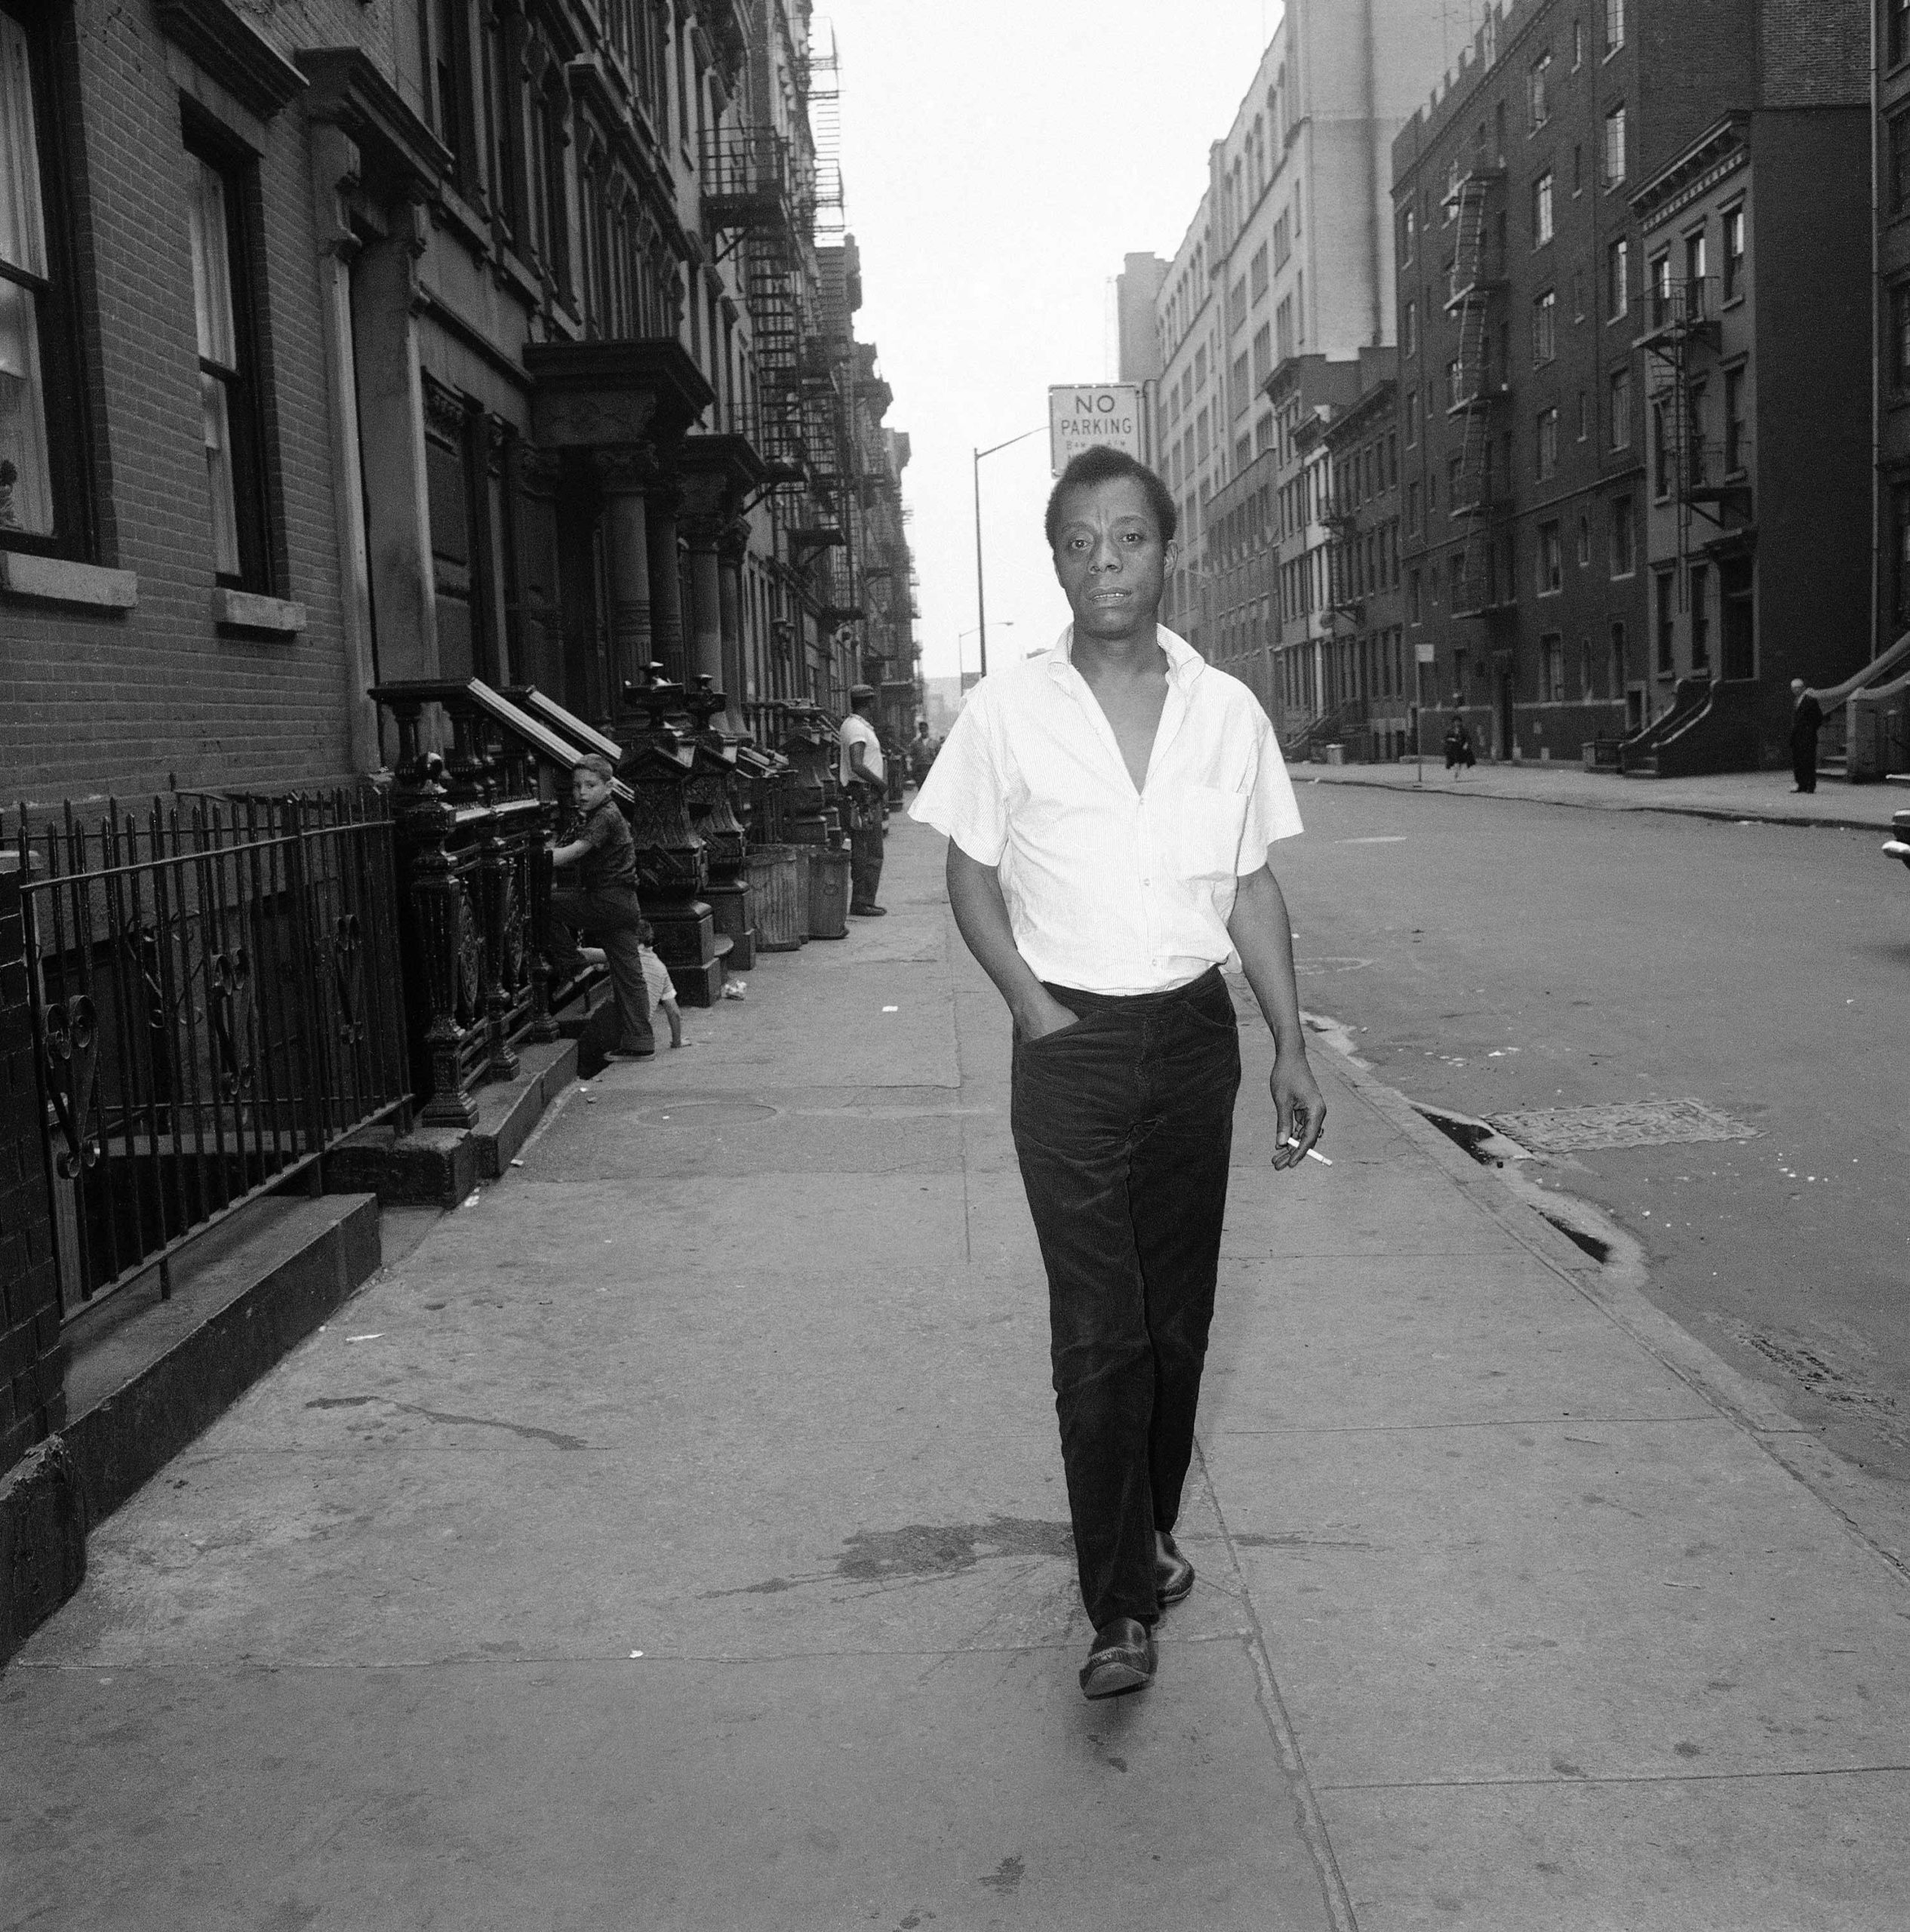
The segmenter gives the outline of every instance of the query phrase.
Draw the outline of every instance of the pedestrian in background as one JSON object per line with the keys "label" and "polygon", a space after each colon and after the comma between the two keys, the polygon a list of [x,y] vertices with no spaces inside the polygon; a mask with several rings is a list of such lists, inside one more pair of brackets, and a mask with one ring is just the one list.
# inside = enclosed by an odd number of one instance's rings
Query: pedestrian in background
{"label": "pedestrian in background", "polygon": [[550,849],[556,866],[577,868],[576,884],[551,893],[551,964],[559,981],[573,976],[584,962],[579,939],[586,934],[600,942],[609,970],[619,1021],[618,1044],[613,1057],[646,1058],[655,1051],[639,937],[644,924],[638,897],[633,839],[612,792],[613,769],[607,758],[595,752],[583,757],[573,774],[572,800],[581,821],[573,838]]}
{"label": "pedestrian in background", "polygon": [[1074,620],[1052,651],[995,672],[975,687],[911,811],[948,836],[947,890],[959,931],[1013,1016],[1010,1128],[1048,1278],[1053,1373],[1081,1590],[1094,1637],[1079,1681],[1090,1699],[1145,1687],[1157,1668],[1152,1625],[1194,1586],[1194,1568],[1174,1540],[1213,1309],[1240,1066],[1234,1002],[1219,968],[1237,956],[1275,1034],[1275,1168],[1293,1168],[1318,1137],[1325,1107],[1306,1060],[1284,900],[1266,862],[1269,845],[1303,829],[1269,721],[1250,691],[1156,622],[1167,571],[1174,565],[1175,504],[1158,476],[1127,455],[1096,446],[1070,463],[1049,499],[1046,534]]}
{"label": "pedestrian in background", "polygon": [[851,858],[850,914],[860,917],[884,917],[886,910],[876,902],[884,857],[886,762],[878,734],[871,721],[878,698],[874,688],[859,683],[850,692],[851,709],[839,727],[839,771],[848,817]]}
{"label": "pedestrian in background", "polygon": [[908,747],[910,774],[918,786],[926,780],[940,748],[939,743],[931,738],[926,719],[918,719],[915,735]]}
{"label": "pedestrian in background", "polygon": [[1475,756],[1470,732],[1462,717],[1455,711],[1446,732],[1444,743],[1446,768],[1450,774],[1457,768],[1462,777],[1465,769],[1475,764]]}
{"label": "pedestrian in background", "polygon": [[1790,738],[1795,791],[1808,795],[1816,789],[1819,734],[1823,721],[1823,712],[1814,692],[1807,688],[1801,679],[1792,679],[1790,688],[1795,708]]}

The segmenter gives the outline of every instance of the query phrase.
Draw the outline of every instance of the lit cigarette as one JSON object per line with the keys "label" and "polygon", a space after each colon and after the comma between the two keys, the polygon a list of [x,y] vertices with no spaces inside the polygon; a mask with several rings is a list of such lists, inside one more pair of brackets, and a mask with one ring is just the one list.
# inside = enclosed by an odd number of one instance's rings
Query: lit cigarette
{"label": "lit cigarette", "polygon": [[[1330,1158],[1319,1152],[1315,1149],[1309,1148],[1306,1149],[1306,1157],[1315,1160],[1323,1164],[1330,1166],[1333,1164]],[[1296,1138],[1290,1137],[1281,1144],[1285,1146],[1297,1146],[1299,1143]]]}

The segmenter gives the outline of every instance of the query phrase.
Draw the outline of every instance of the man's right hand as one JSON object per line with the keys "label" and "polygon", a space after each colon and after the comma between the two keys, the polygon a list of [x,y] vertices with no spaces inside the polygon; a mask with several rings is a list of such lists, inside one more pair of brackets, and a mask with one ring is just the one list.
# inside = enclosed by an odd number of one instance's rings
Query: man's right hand
{"label": "man's right hand", "polygon": [[1015,1013],[1015,1021],[1024,1041],[1032,1041],[1081,1023],[1081,1017],[1038,985],[1036,990]]}

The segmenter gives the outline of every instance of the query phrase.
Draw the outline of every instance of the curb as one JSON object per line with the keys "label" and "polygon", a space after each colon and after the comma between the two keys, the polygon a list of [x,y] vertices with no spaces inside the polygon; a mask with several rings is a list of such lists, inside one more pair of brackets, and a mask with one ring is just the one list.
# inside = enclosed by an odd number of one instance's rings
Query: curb
{"label": "curb", "polygon": [[1800,817],[1752,808],[1739,810],[1669,802],[1598,803],[1577,798],[1550,798],[1527,793],[1506,794],[1481,789],[1466,791],[1398,783],[1379,779],[1303,777],[1304,766],[1289,768],[1295,782],[1401,792],[1429,792],[1436,789],[1440,796],[1462,796],[1506,804],[1533,804],[1612,814],[1644,813],[1687,817],[1725,823],[1755,823],[1801,829],[1820,828],[1889,834],[1890,823],[1840,817]]}
{"label": "curb", "polygon": [[1738,1371],[1656,1306],[1641,1291],[1612,1277],[1512,1189],[1498,1174],[1478,1164],[1424,1118],[1405,1095],[1339,1051],[1330,1063],[1336,1075],[1438,1167],[1464,1195],[1693,1392],[1746,1435],[1842,1521],[1849,1533],[1902,1580],[1910,1580],[1910,1551],[1905,1549],[1901,1521],[1878,1509],[1870,1480],[1825,1446],[1815,1432],[1783,1410],[1770,1390]]}

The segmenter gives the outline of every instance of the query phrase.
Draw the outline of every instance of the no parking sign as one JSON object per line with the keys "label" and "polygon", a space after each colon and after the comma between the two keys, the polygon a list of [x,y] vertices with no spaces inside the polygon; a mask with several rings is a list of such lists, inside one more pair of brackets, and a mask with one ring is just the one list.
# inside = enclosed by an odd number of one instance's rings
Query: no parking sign
{"label": "no parking sign", "polygon": [[1141,388],[1134,383],[1053,386],[1049,389],[1052,472],[1058,476],[1072,458],[1095,445],[1103,445],[1124,452],[1139,461],[1146,461],[1143,433]]}

